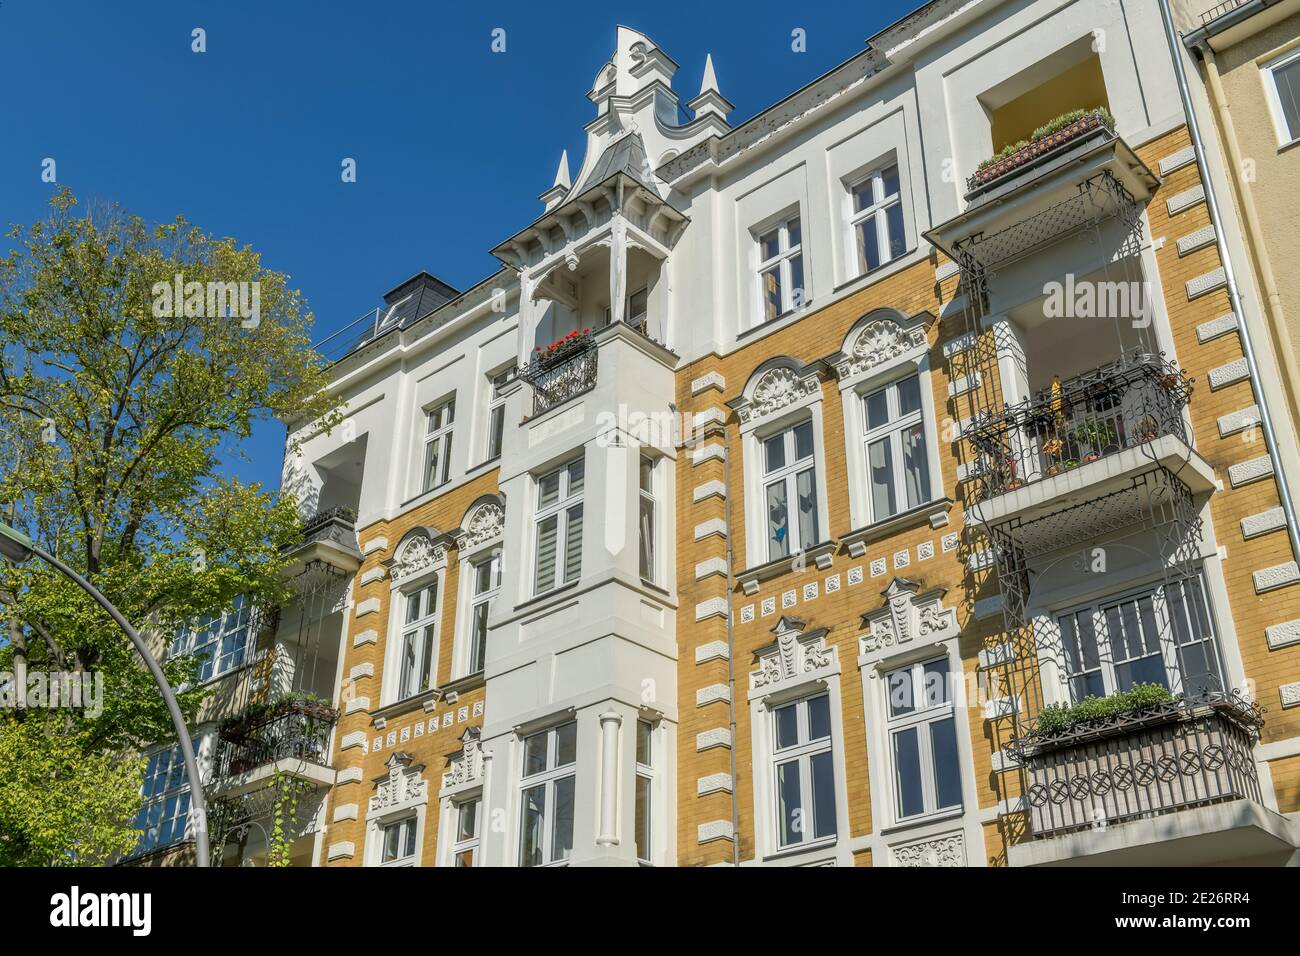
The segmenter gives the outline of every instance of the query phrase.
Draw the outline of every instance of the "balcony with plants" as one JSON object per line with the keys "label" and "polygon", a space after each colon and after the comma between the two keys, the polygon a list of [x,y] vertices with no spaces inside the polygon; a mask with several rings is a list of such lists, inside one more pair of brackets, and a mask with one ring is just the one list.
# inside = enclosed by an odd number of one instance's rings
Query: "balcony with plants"
{"label": "balcony with plants", "polygon": [[[1262,707],[1235,691],[1174,695],[1162,684],[1140,683],[1106,697],[1087,697],[1077,703],[1052,705],[1041,710],[1025,735],[1006,751],[1023,772],[1024,799],[1028,828],[1010,856],[1017,865],[1063,864],[1096,855],[1098,862],[1129,863],[1153,862],[1152,850],[1178,837],[1183,860],[1210,863],[1287,853],[1285,820],[1265,808],[1254,753],[1264,723]],[[1124,827],[1139,821],[1156,821],[1146,828]]]}
{"label": "balcony with plants", "polygon": [[1075,151],[1086,145],[1115,139],[1115,118],[1105,107],[1069,111],[1058,116],[1036,129],[1028,138],[1006,145],[994,155],[980,162],[966,183],[968,199],[989,188],[1047,164],[1062,154]]}
{"label": "balcony with plants", "polygon": [[1174,364],[1157,354],[1136,350],[1109,363],[1063,380],[1055,378],[1050,386],[1017,403],[978,416],[968,430],[978,466],[969,499],[977,520],[995,522],[1015,517],[1026,519],[1060,506],[1110,494],[1142,472],[1161,465],[1178,474],[1194,493],[1213,487],[1213,472],[1194,451],[1183,411],[1190,399],[1193,384]]}
{"label": "balcony with plants", "polygon": [[271,702],[255,704],[219,724],[213,760],[213,792],[226,797],[258,788],[280,774],[322,786],[333,783],[334,772],[330,766],[330,737],[339,713],[327,702],[310,693],[288,693]]}

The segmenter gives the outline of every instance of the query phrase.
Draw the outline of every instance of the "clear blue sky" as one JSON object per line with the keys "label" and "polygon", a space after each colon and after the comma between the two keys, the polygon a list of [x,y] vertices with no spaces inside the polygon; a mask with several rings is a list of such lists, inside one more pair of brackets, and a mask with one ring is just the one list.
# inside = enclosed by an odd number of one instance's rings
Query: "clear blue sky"
{"label": "clear blue sky", "polygon": [[[550,3],[340,2],[333,0],[0,0],[0,225],[41,218],[53,187],[40,179],[42,159],[56,159],[58,180],[82,198],[110,199],[152,222],[180,214],[207,230],[254,246],[266,266],[289,274],[316,314],[317,330],[332,330],[374,307],[385,290],[422,268],[465,289],[497,268],[487,250],[539,214],[538,195],[550,186],[562,148],[577,171],[593,106],[584,95],[614,46],[617,23],[646,33],[681,65],[674,84],[683,103],[698,91],[706,52],[712,52],[722,92],[737,106],[731,122],[743,121],[862,49],[865,38],[920,4],[920,0],[888,0],[874,4],[760,2]],[[278,485],[284,428],[269,421],[228,458],[227,468],[242,478]],[[344,185],[339,174],[344,156],[357,159],[357,183]],[[206,29],[207,53],[191,52],[191,30]],[[806,30],[807,52],[791,52],[791,31]],[[506,53],[491,52],[491,33],[506,30]]]}

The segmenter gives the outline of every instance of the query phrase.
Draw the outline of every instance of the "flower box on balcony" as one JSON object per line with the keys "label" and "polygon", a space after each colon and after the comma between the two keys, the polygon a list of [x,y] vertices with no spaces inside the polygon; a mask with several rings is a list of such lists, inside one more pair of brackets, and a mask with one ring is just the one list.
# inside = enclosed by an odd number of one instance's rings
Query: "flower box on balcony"
{"label": "flower box on balcony", "polygon": [[1261,798],[1252,750],[1262,723],[1259,707],[1234,694],[1198,698],[1166,699],[1028,734],[1010,751],[1026,770],[1025,791],[1033,836],[1037,838],[1228,800]]}
{"label": "flower box on balcony", "polygon": [[589,327],[572,332],[545,348],[536,346],[531,359],[531,365],[542,372],[556,367],[575,355],[585,351],[591,344],[591,333]]}
{"label": "flower box on balcony", "polygon": [[1044,155],[1101,128],[1114,132],[1115,119],[1104,107],[1088,110],[1079,110],[1064,114],[1036,130],[1029,139],[1007,146],[996,155],[980,163],[975,172],[967,181],[968,191],[973,192],[1006,175],[1027,166]]}

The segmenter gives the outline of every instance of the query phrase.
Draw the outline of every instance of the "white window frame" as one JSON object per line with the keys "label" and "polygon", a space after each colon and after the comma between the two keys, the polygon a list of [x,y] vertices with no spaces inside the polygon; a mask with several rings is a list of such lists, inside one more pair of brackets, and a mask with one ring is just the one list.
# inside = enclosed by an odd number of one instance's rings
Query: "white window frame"
{"label": "white window frame", "polygon": [[[484,463],[499,459],[504,451],[505,431],[506,397],[502,391],[509,374],[509,369],[500,369],[486,376],[485,428],[483,458]],[[499,440],[497,436],[498,426],[500,431]],[[500,445],[494,450],[494,444]]]}
{"label": "white window frame", "polygon": [[1276,70],[1293,65],[1300,59],[1300,46],[1285,52],[1261,65],[1261,78],[1278,140],[1279,149],[1289,146],[1300,139],[1300,128],[1294,130],[1290,129],[1277,86]]}
{"label": "white window frame", "polygon": [[201,618],[182,624],[175,635],[168,652],[169,659],[192,654],[201,660],[198,680],[200,684],[217,679],[241,667],[253,659],[256,640],[255,626],[257,616],[251,603],[242,595],[236,597],[230,608],[217,615]]}
{"label": "white window frame", "polygon": [[[417,866],[420,852],[419,837],[419,820],[417,814],[407,814],[379,824],[377,828],[377,865],[381,867],[412,867]],[[394,828],[405,828],[409,826],[409,842],[413,845],[410,854],[405,853],[390,860],[385,860],[384,855],[386,851],[388,831]]]}
{"label": "white window frame", "polygon": [[[755,500],[763,520],[763,563],[789,558],[823,542],[823,507],[819,487],[817,423],[808,415],[789,422],[758,437],[760,497]],[[784,485],[787,529],[785,554],[772,555],[772,543],[768,534],[767,505],[769,489],[778,484]],[[804,545],[805,530],[798,505],[798,478],[812,469],[812,485],[815,500],[811,543]],[[768,444],[779,439],[783,445],[784,464],[769,472],[767,468],[767,452]],[[808,427],[812,446],[811,454],[797,459],[797,428]]]}
{"label": "white window frame", "polygon": [[[501,589],[502,577],[502,553],[499,545],[463,558],[461,568],[467,580],[463,599],[466,610],[460,650],[456,664],[457,677],[463,677],[482,672],[483,666],[475,666],[475,625],[479,607],[486,607],[486,613],[490,618],[491,608]],[[478,591],[479,570],[485,565],[489,567],[489,585],[484,591]],[[485,617],[485,627],[482,650],[485,662],[487,634]]]}
{"label": "white window frame", "polygon": [[[808,303],[807,288],[808,276],[802,240],[804,235],[802,210],[796,209],[791,214],[753,231],[754,266],[757,295],[757,310],[754,325],[758,326],[777,321],[803,309]],[[764,275],[776,267],[780,287],[780,310],[775,316],[767,317],[767,295],[764,285]],[[777,233],[778,250],[775,255],[763,259],[762,240],[773,232]],[[793,275],[793,262],[798,259],[802,277],[800,286],[796,291]],[[790,226],[798,224],[799,242],[792,244],[790,240]]]}
{"label": "white window frame", "polygon": [[[831,712],[832,702],[829,692],[820,691],[807,694],[790,701],[774,704],[769,710],[768,716],[771,747],[769,771],[772,777],[771,823],[775,837],[775,845],[781,852],[835,843],[839,835],[839,794],[835,779],[836,756],[834,742],[834,723]],[[809,820],[813,797],[811,764],[813,757],[829,754],[832,770],[832,791],[835,802],[836,831],[830,834],[811,835],[811,827],[800,826],[798,839],[789,843],[783,842],[783,829],[780,782],[780,767],[792,763],[797,764],[799,776],[801,821]],[[788,708],[795,708],[797,743],[778,750],[777,713]],[[810,740],[809,705],[814,700],[825,700],[828,713],[828,735]]]}
{"label": "white window frame", "polygon": [[[453,444],[456,399],[453,395],[424,408],[423,416],[424,428],[421,447],[421,469],[419,481],[419,493],[424,494],[435,490],[451,481],[451,452]],[[431,457],[436,447],[438,454],[437,466],[431,480]],[[446,413],[446,419],[441,418]]]}
{"label": "white window frame", "polygon": [[[367,805],[366,829],[363,859],[367,867],[421,866],[424,858],[425,835],[428,801],[428,784],[415,786],[408,784],[408,797],[401,802],[385,808],[377,814],[374,809],[375,798],[371,798]],[[385,863],[383,859],[385,827],[413,818],[415,830],[415,850],[414,855]],[[403,767],[401,773],[419,782],[423,782],[423,766]]]}
{"label": "white window frame", "polygon": [[[578,456],[555,468],[550,469],[535,476],[533,500],[534,506],[531,576],[532,585],[531,592],[534,596],[541,596],[576,582],[582,575],[582,547],[581,534],[585,526],[585,458]],[[539,550],[542,524],[552,517],[556,518],[556,538],[555,559],[549,581],[540,581]],[[567,568],[573,510],[579,510],[578,543],[578,569],[572,578],[568,577]],[[558,476],[558,492],[555,501],[542,505],[542,490],[545,482],[553,476]],[[578,491],[573,490],[575,466],[581,470],[582,477]]]}
{"label": "white window frame", "polygon": [[[456,798],[450,801],[449,864],[454,868],[459,866],[459,860],[462,854],[467,852],[471,854],[470,867],[481,866],[481,851],[483,823],[483,802],[481,793],[475,795]],[[475,806],[474,832],[469,837],[462,837],[460,833],[460,815],[464,808],[471,804]]]}
{"label": "white window frame", "polygon": [[[934,490],[930,480],[930,451],[932,431],[926,420],[923,392],[929,383],[918,371],[910,375],[904,374],[876,387],[860,389],[855,394],[862,422],[861,453],[867,478],[865,488],[867,513],[870,523],[884,522],[900,514],[923,506],[934,500]],[[892,480],[896,506],[892,512],[877,517],[871,479],[870,447],[882,440],[887,442],[892,458]],[[903,433],[918,425],[922,428],[921,466],[927,488],[921,500],[914,503],[907,501]],[[919,404],[915,410],[904,414],[900,412],[899,389],[901,383],[916,380]],[[871,428],[867,409],[870,399],[881,394],[885,397],[889,419],[886,424]]]}
{"label": "white window frame", "polygon": [[[867,418],[864,404],[866,395],[914,375],[919,378],[921,403],[921,419],[924,426],[927,465],[931,502],[938,502],[947,495],[940,461],[936,410],[927,344],[922,345],[897,355],[891,360],[855,373],[841,374],[839,385],[843,412],[850,513],[850,520],[854,531],[880,522],[874,521],[870,498],[870,476],[867,464]],[[901,329],[914,328],[900,312],[888,310],[874,310],[853,326],[845,340],[843,350],[847,353],[863,329],[882,319],[895,323]],[[907,513],[907,509],[900,509],[895,516]],[[902,467],[900,458],[895,468]],[[924,504],[916,510],[924,512]]]}
{"label": "white window frame", "polygon": [[[957,815],[963,811],[967,797],[961,742],[962,722],[958,720],[954,676],[952,661],[948,654],[930,654],[909,663],[891,666],[883,670],[884,732],[890,785],[887,791],[891,818],[900,823],[917,823],[941,816]],[[931,726],[951,719],[958,765],[955,769],[961,798],[957,804],[939,807],[932,740]],[[909,730],[916,730],[921,777],[923,810],[904,816],[900,805],[899,772],[894,744],[895,736]],[[891,707],[892,681],[894,674],[908,674],[914,695],[911,712],[894,715]],[[941,660],[947,666],[948,682],[943,689],[942,700],[928,705],[925,671],[926,666]]]}
{"label": "white window frame", "polygon": [[[577,720],[571,719],[519,737],[519,810],[516,820],[518,831],[516,861],[519,866],[547,866],[566,865],[571,857],[577,829],[576,801],[577,797],[578,729]],[[541,841],[541,861],[535,864],[523,862],[526,809],[525,793],[538,787],[544,787]],[[556,786],[565,781],[572,781],[574,806],[569,856],[559,857],[554,855],[554,844],[557,802]],[[532,774],[526,774],[527,741],[542,736],[546,738],[545,769]],[[563,764],[557,764],[559,734],[562,729],[572,726],[574,735],[574,762]]]}
{"label": "white window frame", "polygon": [[[1108,696],[1119,691],[1117,670],[1106,611],[1110,609],[1151,598],[1151,611],[1156,629],[1157,655],[1162,663],[1166,683],[1171,693],[1177,695],[1184,692],[1184,676],[1178,652],[1180,647],[1203,643],[1212,650],[1218,676],[1223,688],[1228,685],[1227,665],[1208,582],[1203,571],[1186,580],[1174,579],[1169,583],[1183,590],[1183,607],[1188,607],[1188,582],[1194,582],[1201,599],[1201,612],[1210,632],[1195,641],[1178,644],[1163,580],[1070,604],[1050,612],[1047,619],[1059,638],[1060,656],[1053,661],[1062,679],[1051,683],[1061,689],[1053,695],[1058,703],[1074,703],[1087,694],[1075,691],[1074,677],[1096,671],[1102,679],[1101,696]],[[1097,655],[1096,668],[1088,667],[1072,672],[1065,642],[1067,638],[1059,623],[1067,616],[1077,622],[1080,613],[1089,614]],[[1142,658],[1132,657],[1119,664]],[[1143,627],[1139,612],[1138,628]],[[1122,628],[1128,622],[1121,620]]]}
{"label": "white window frame", "polygon": [[[659,500],[659,489],[661,485],[662,459],[643,453],[638,458],[638,508],[637,512],[638,546],[638,570],[642,579],[653,584],[661,584],[661,574],[660,543],[663,539],[660,529],[662,522]],[[642,513],[644,508],[648,510],[648,517]]]}
{"label": "white window frame", "polygon": [[[394,584],[390,598],[391,602],[388,646],[385,657],[384,702],[388,704],[413,699],[436,687],[440,663],[442,611],[446,600],[444,589],[446,573],[445,563],[441,562],[416,577]],[[430,661],[429,687],[415,690],[405,695],[401,694],[401,685],[406,634],[418,629],[426,640],[429,627],[434,635]],[[435,610],[408,623],[406,618],[408,599],[412,593],[422,593],[432,587]],[[423,660],[425,644],[421,644],[417,665]]]}
{"label": "white window frame", "polygon": [[[655,815],[658,802],[656,795],[657,783],[656,758],[660,749],[656,722],[642,718],[636,720],[633,753],[635,765],[632,805],[633,823],[633,849],[639,863],[651,865],[656,861],[655,842],[659,835]],[[644,848],[636,847],[636,829],[640,821],[640,815],[637,803],[644,784],[647,804],[644,810],[646,820]],[[646,731],[647,759],[643,761],[640,747],[642,728]]]}
{"label": "white window frame", "polygon": [[[876,166],[868,172],[846,182],[849,238],[850,276],[863,276],[907,255],[908,249],[907,208],[903,202],[903,181],[901,168],[896,158],[891,156],[889,160]],[[864,251],[859,244],[859,227],[869,220],[874,220],[877,248],[883,253],[879,264],[874,267],[867,265]],[[890,253],[888,211],[895,206],[900,210],[903,249],[896,255]],[[872,202],[859,210],[854,209],[855,195],[859,189],[867,184],[871,186]],[[898,192],[886,195],[884,173],[892,169],[898,182]]]}

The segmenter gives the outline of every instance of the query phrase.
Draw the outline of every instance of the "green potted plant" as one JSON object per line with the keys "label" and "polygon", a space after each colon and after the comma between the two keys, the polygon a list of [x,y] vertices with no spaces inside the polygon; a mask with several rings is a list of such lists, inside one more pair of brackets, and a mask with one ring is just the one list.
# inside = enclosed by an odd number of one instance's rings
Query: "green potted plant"
{"label": "green potted plant", "polygon": [[1088,449],[1082,459],[1084,463],[1098,460],[1105,448],[1116,441],[1116,430],[1109,420],[1099,417],[1091,417],[1083,420],[1075,425],[1071,433],[1074,441]]}

